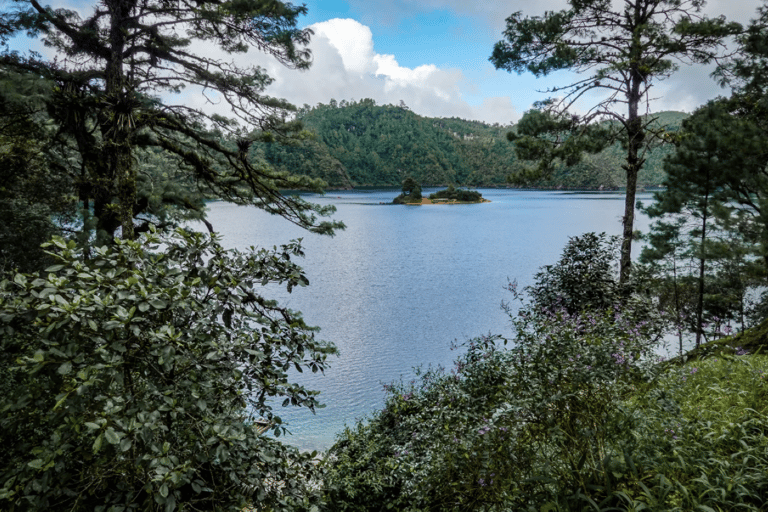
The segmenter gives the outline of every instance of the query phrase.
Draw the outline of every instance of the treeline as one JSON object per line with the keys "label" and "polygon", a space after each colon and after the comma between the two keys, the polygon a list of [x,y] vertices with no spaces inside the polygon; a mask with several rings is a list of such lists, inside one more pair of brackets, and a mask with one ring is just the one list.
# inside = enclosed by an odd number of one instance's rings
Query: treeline
{"label": "treeline", "polygon": [[[431,118],[417,115],[404,105],[377,105],[371,98],[358,101],[333,101],[313,107],[306,105],[299,110],[297,117],[308,131],[306,139],[297,144],[286,145],[275,142],[255,144],[253,156],[264,159],[277,169],[322,179],[331,187],[347,188],[353,186],[399,186],[408,175],[423,185],[506,186],[510,175],[516,174],[532,164],[517,157],[514,144],[506,136],[515,127],[454,118]],[[625,180],[621,168],[623,151],[618,143],[595,155],[589,155],[574,166],[559,165],[550,175],[526,186],[546,188],[562,188],[611,189],[625,186]],[[641,186],[651,187],[660,185],[665,176],[662,166],[663,159],[671,150],[671,146],[659,146],[651,152],[639,180]],[[665,112],[653,115],[657,124],[672,132],[676,131],[687,114],[676,112]]]}

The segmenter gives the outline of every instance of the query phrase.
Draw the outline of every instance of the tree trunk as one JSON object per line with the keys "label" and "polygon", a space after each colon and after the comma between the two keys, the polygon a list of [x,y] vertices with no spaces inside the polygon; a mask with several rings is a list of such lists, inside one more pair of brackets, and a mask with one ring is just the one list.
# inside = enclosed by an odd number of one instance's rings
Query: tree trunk
{"label": "tree trunk", "polygon": [[634,216],[636,197],[637,177],[644,161],[638,156],[642,146],[645,134],[642,125],[642,121],[638,114],[638,107],[640,99],[639,87],[640,81],[633,81],[633,85],[629,95],[629,113],[627,125],[628,146],[627,163],[623,166],[626,172],[626,184],[625,207],[623,219],[623,228],[620,265],[620,285],[626,284],[630,276],[631,264],[631,246],[633,238]]}
{"label": "tree trunk", "polygon": [[696,319],[696,340],[695,345],[697,349],[701,344],[703,317],[703,305],[704,283],[706,259],[704,246],[706,241],[708,213],[708,201],[709,191],[708,189],[704,196],[702,224],[700,252],[699,278],[698,289]]}
{"label": "tree trunk", "polygon": [[644,12],[642,2],[635,2],[632,20],[634,31],[630,51],[630,59],[627,80],[627,93],[628,115],[626,124],[627,136],[627,160],[624,168],[626,172],[626,185],[625,208],[623,219],[623,230],[620,263],[620,285],[625,285],[629,280],[631,269],[631,246],[633,238],[634,216],[636,197],[637,178],[644,161],[639,156],[645,136],[642,120],[639,115],[638,110],[641,99],[641,88],[645,81],[646,76],[641,70],[643,51],[642,41],[640,35],[640,27],[644,24],[648,13]]}
{"label": "tree trunk", "polygon": [[680,306],[679,290],[677,274],[676,259],[677,247],[676,244],[673,254],[673,285],[675,305],[676,315],[678,340],[679,342],[679,354],[682,358],[683,352],[683,343],[682,330],[681,326],[682,324],[680,311],[681,305]]}
{"label": "tree trunk", "polygon": [[103,137],[105,182],[109,183],[108,190],[110,198],[101,198],[108,201],[106,210],[100,213],[107,216],[104,220],[99,216],[99,227],[113,237],[117,227],[122,227],[122,238],[131,240],[134,236],[133,211],[136,200],[136,180],[130,141],[130,133],[133,123],[131,95],[127,90],[123,66],[123,55],[126,44],[125,28],[136,0],[109,0],[105,3],[110,12],[110,55],[106,67],[105,89],[107,106],[100,117],[101,132]]}

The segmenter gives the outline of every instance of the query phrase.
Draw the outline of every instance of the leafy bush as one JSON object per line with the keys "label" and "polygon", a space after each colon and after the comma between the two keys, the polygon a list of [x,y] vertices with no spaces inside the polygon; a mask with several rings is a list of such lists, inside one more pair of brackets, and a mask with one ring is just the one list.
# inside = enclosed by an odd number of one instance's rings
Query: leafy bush
{"label": "leafy bush", "polygon": [[543,266],[535,276],[535,284],[526,289],[534,307],[545,308],[564,308],[570,315],[587,310],[602,310],[613,307],[622,301],[622,296],[618,281],[618,263],[620,238],[615,236],[610,237],[603,233],[586,233],[582,235],[570,238],[556,264]]}
{"label": "leafy bush", "polygon": [[[515,330],[511,343],[497,335],[473,340],[450,372],[436,368],[422,373],[416,381],[388,386],[385,408],[341,434],[324,461],[326,500],[330,510],[351,511],[385,510],[594,511],[708,511],[765,510],[768,477],[768,357],[718,354],[716,358],[682,365],[660,364],[656,351],[663,319],[651,315],[652,302],[638,295],[624,296],[622,303],[581,293],[592,275],[610,275],[609,267],[584,263],[609,261],[602,236],[587,237],[588,259],[564,258],[558,265],[544,268],[537,279],[560,285],[565,294],[546,295],[527,303],[512,284],[510,288],[521,307],[506,306]],[[575,261],[585,266],[573,281],[558,266]],[[608,282],[608,292],[615,298],[620,292]]]}
{"label": "leafy bush", "polygon": [[330,510],[456,510],[615,511],[764,510],[768,479],[768,358],[760,356],[727,356],[680,367],[657,365],[641,329],[627,329],[622,319],[559,315],[518,327],[527,328],[511,349],[499,349],[497,337],[473,340],[452,371],[430,370],[411,383],[388,386],[385,409],[341,434],[326,459],[326,489]]}
{"label": "leafy bush", "polygon": [[429,199],[433,200],[438,199],[442,199],[453,200],[461,202],[478,202],[482,200],[482,196],[479,192],[465,189],[457,189],[451,184],[447,189],[430,194]]}
{"label": "leafy bush", "polygon": [[647,394],[635,397],[630,401],[642,414],[643,421],[638,424],[635,463],[639,468],[645,468],[635,483],[635,497],[630,499],[629,493],[624,495],[625,504],[635,506],[642,502],[656,510],[684,511],[691,510],[765,510],[765,497],[768,492],[768,385],[768,359],[763,356],[719,356],[706,360],[700,360],[681,366],[670,366],[665,374]]}
{"label": "leafy bush", "polygon": [[253,422],[259,416],[271,421],[275,436],[282,432],[280,418],[272,411],[277,399],[288,405],[317,408],[316,393],[288,381],[287,371],[294,367],[322,371],[333,346],[317,340],[299,316],[258,295],[258,286],[276,282],[290,288],[308,283],[301,270],[290,259],[302,254],[298,242],[272,250],[224,251],[215,238],[180,231],[172,236],[147,235],[139,241],[116,241],[114,246],[97,249],[85,260],[74,244],[55,239],[49,247],[59,263],[38,276],[18,274],[0,284],[0,361],[13,378],[0,402],[0,447],[0,507],[4,510],[179,510],[239,510],[248,503],[259,503],[264,510],[289,510],[292,502],[312,503],[313,494],[305,488],[305,479],[314,473],[310,454],[303,454],[259,433]]}
{"label": "leafy bush", "polygon": [[655,331],[648,326],[629,324],[620,313],[577,315],[541,311],[513,318],[517,330],[513,348],[502,350],[500,336],[473,340],[452,371],[427,370],[418,382],[389,386],[385,408],[354,428],[347,429],[328,453],[326,478],[327,498],[333,510],[524,510],[547,506],[571,511],[588,505],[589,500],[613,498],[603,487],[623,456],[623,446],[631,443],[634,416],[621,404],[636,386],[653,378],[655,367],[651,352]]}

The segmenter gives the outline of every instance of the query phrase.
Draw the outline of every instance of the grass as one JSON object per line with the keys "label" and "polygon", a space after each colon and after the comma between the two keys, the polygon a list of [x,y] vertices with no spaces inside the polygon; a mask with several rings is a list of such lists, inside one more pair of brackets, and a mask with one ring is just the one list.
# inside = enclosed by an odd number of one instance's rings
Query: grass
{"label": "grass", "polygon": [[645,475],[626,488],[634,490],[637,501],[628,497],[625,510],[632,510],[641,503],[652,506],[654,510],[685,511],[689,510],[716,511],[768,511],[768,435],[768,354],[735,355],[736,347],[749,346],[758,351],[760,343],[744,343],[765,338],[758,332],[712,343],[702,347],[695,356],[680,364],[667,366],[666,371],[650,390],[632,397],[627,401],[644,417],[643,426],[638,432],[639,443],[635,463],[645,468]]}

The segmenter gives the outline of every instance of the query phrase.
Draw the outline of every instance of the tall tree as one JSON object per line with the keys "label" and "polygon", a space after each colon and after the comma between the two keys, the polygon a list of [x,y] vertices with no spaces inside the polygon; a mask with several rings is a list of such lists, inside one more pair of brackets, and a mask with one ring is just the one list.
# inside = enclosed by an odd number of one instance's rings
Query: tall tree
{"label": "tall tree", "polygon": [[[656,202],[644,210],[653,218],[682,214],[685,222],[677,228],[682,228],[692,247],[695,260],[697,261],[695,318],[696,348],[700,345],[703,333],[705,289],[712,252],[710,248],[716,223],[716,211],[727,214],[728,195],[724,187],[727,171],[720,163],[713,151],[720,142],[722,114],[710,104],[685,120],[676,153],[666,163],[667,177],[664,190],[655,195]],[[661,231],[667,230],[666,226],[658,226]],[[663,241],[658,237],[652,240]]]}
{"label": "tall tree", "polygon": [[74,223],[78,210],[77,199],[71,192],[73,184],[71,179],[49,164],[43,155],[54,131],[45,122],[45,98],[49,93],[51,84],[36,77],[0,71],[0,272],[16,268],[25,271],[39,270],[50,264],[50,260],[40,248],[41,244],[60,231],[60,226]]}
{"label": "tall tree", "polygon": [[[570,119],[571,131],[599,120],[612,120],[616,129],[615,136],[621,139],[626,148],[626,194],[621,257],[620,281],[626,283],[630,272],[636,186],[638,174],[644,163],[646,150],[653,137],[647,137],[650,120],[642,118],[640,106],[650,100],[649,92],[653,84],[670,77],[677,68],[677,62],[709,62],[721,54],[724,36],[740,32],[741,25],[726,22],[722,17],[710,19],[700,14],[704,2],[700,0],[623,0],[617,3],[607,0],[569,0],[569,9],[556,12],[546,12],[543,16],[525,17],[518,11],[508,18],[503,40],[496,43],[490,60],[498,68],[521,73],[528,71],[539,77],[564,68],[578,73],[578,79],[571,84],[548,89],[558,97],[544,104],[544,112],[553,114],[556,119]],[[589,92],[603,92],[602,98],[581,117],[564,115]],[[563,123],[556,123],[555,129],[563,130]]]}
{"label": "tall tree", "polygon": [[739,39],[740,47],[736,57],[718,70],[720,77],[734,87],[735,93],[730,97],[709,101],[684,122],[681,132],[675,137],[676,151],[666,162],[667,177],[664,190],[656,195],[657,202],[646,210],[651,216],[664,218],[652,226],[651,246],[643,251],[645,259],[660,259],[673,250],[671,224],[675,225],[674,235],[681,235],[680,245],[696,262],[694,303],[691,329],[696,335],[696,346],[701,342],[706,312],[710,319],[735,319],[743,328],[751,319],[747,304],[748,291],[763,288],[768,258],[768,143],[767,106],[765,63],[768,50],[765,43],[768,26],[768,13],[764,6]]}
{"label": "tall tree", "polygon": [[725,66],[721,66],[719,70],[724,83],[731,85],[735,91],[731,97],[712,104],[709,108],[718,110],[720,115],[718,144],[709,149],[728,172],[728,187],[733,199],[748,216],[751,222],[743,225],[760,245],[760,256],[768,269],[768,76],[766,65],[768,57],[768,3],[764,2],[758,10],[758,17],[752,21],[743,35],[739,38],[740,46],[737,56]]}
{"label": "tall tree", "polygon": [[[59,54],[53,62],[5,51],[0,58],[0,64],[10,69],[47,78],[56,84],[47,109],[59,130],[61,162],[77,180],[77,194],[86,211],[93,210],[99,233],[112,238],[120,227],[123,238],[133,238],[135,230],[146,230],[153,220],[149,202],[137,194],[137,152],[141,148],[156,149],[176,159],[192,183],[209,195],[243,204],[253,204],[311,230],[327,234],[341,224],[318,221],[315,214],[328,215],[332,210],[281,195],[278,189],[319,188],[322,182],[274,171],[266,164],[248,159],[248,149],[254,140],[288,136],[296,127],[283,122],[293,106],[263,93],[272,80],[261,68],[208,57],[199,48],[217,49],[232,55],[254,49],[269,54],[287,67],[303,69],[311,63],[307,45],[312,31],[296,28],[298,18],[307,8],[282,2],[194,0],[169,3],[159,0],[108,0],[98,3],[85,19],[74,11],[43,6],[36,0],[18,0],[4,5],[2,16],[9,32],[23,30],[40,37]],[[231,110],[233,117],[207,113],[187,105],[164,103],[162,98],[187,86],[200,87],[218,96]],[[182,208],[191,206],[182,196],[167,199]]]}

